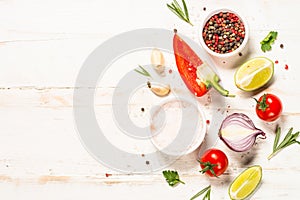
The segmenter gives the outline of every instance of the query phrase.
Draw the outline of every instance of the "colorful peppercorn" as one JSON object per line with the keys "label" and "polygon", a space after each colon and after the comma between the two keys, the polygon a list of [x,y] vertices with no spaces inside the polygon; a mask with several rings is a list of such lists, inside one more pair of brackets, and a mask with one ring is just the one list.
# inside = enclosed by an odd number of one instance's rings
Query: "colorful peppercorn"
{"label": "colorful peppercorn", "polygon": [[203,29],[202,35],[206,45],[214,52],[222,54],[229,53],[237,49],[243,43],[245,36],[245,27],[243,23],[234,13],[226,12],[221,12],[214,15],[208,20]]}

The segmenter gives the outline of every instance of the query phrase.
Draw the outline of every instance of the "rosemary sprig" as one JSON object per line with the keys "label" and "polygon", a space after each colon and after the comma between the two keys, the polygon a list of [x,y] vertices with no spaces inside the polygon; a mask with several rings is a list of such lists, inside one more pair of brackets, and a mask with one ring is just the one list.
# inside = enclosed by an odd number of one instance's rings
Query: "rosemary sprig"
{"label": "rosemary sprig", "polygon": [[290,128],[287,134],[280,144],[278,145],[281,133],[281,129],[282,128],[278,127],[276,129],[276,135],[273,146],[273,153],[268,156],[268,160],[269,160],[274,156],[280,151],[285,148],[295,143],[300,144],[300,142],[296,140],[298,137],[300,132],[299,131],[293,134],[292,135],[293,129],[294,128]]}
{"label": "rosemary sprig", "polygon": [[197,198],[206,192],[206,193],[203,198],[203,200],[207,199],[205,200],[210,200],[211,185],[209,185],[209,186],[203,189],[192,197],[191,198],[190,200],[193,200]]}
{"label": "rosemary sprig", "polygon": [[186,5],[185,0],[182,0],[183,8],[182,10],[182,8],[177,1],[178,0],[172,0],[174,1],[170,4],[167,4],[167,7],[176,15],[182,20],[188,23],[192,26],[194,25],[190,22],[188,10]]}
{"label": "rosemary sprig", "polygon": [[140,65],[139,64],[139,68],[142,70],[134,69],[135,73],[136,72],[148,77],[151,77],[150,73],[143,67]]}

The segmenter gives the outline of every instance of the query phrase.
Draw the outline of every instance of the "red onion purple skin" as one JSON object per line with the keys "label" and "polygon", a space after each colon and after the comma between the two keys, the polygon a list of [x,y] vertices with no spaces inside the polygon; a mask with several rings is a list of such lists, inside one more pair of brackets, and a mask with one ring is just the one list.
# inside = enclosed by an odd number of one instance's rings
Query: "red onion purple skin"
{"label": "red onion purple skin", "polygon": [[[222,141],[232,150],[236,152],[243,152],[249,150],[255,143],[257,137],[260,136],[261,139],[266,139],[266,134],[261,130],[255,127],[255,126],[252,120],[246,115],[242,113],[233,113],[225,118],[223,121],[219,130],[219,136]],[[232,123],[239,124],[240,126],[253,130],[257,130],[250,135],[234,143],[233,143],[229,140],[222,137],[221,132],[222,129]]]}

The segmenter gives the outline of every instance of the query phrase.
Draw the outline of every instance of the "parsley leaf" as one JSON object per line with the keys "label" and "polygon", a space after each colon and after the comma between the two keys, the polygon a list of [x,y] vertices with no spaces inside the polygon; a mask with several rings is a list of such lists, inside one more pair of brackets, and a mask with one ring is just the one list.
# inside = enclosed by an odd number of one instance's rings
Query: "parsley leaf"
{"label": "parsley leaf", "polygon": [[185,184],[184,182],[180,180],[179,176],[177,171],[165,170],[167,171],[164,171],[162,172],[164,177],[166,178],[166,180],[171,187],[172,185],[172,187],[179,183]]}
{"label": "parsley leaf", "polygon": [[278,32],[274,31],[270,31],[270,33],[260,42],[261,46],[261,50],[264,52],[269,51],[273,48],[270,46],[274,43],[277,38]]}

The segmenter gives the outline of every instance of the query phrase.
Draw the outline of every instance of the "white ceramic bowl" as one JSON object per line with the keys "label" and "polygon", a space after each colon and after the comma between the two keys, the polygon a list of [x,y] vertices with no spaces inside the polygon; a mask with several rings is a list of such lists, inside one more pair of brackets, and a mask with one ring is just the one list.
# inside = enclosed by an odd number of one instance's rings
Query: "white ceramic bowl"
{"label": "white ceramic bowl", "polygon": [[[226,8],[222,8],[213,11],[209,13],[207,17],[201,22],[199,29],[199,35],[200,43],[205,50],[207,52],[212,56],[215,61],[219,62],[224,63],[226,60],[226,62],[230,62],[235,61],[239,56],[240,58],[239,53],[244,53],[246,49],[247,44],[249,39],[249,27],[247,23],[245,18],[241,15],[234,11]],[[202,35],[203,29],[209,19],[214,15],[219,13],[221,12],[229,12],[234,14],[243,22],[245,29],[245,37],[242,43],[238,48],[233,51],[232,52],[223,54],[217,53],[210,49],[208,47],[205,43]]]}
{"label": "white ceramic bowl", "polygon": [[[206,122],[204,114],[201,108],[188,101],[182,99],[178,100],[171,99],[173,100],[168,100],[162,103],[162,105],[153,111],[151,118],[151,129],[152,135],[151,139],[154,146],[161,152],[168,155],[173,156],[179,156],[186,155],[192,152],[198,148],[203,141],[206,134]],[[162,120],[165,123],[161,124]]]}

